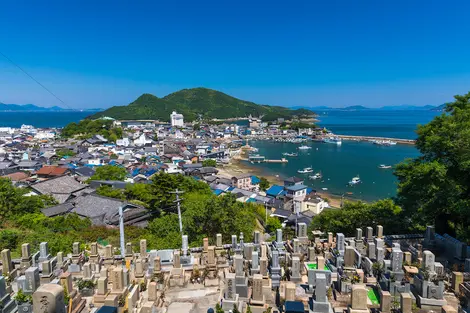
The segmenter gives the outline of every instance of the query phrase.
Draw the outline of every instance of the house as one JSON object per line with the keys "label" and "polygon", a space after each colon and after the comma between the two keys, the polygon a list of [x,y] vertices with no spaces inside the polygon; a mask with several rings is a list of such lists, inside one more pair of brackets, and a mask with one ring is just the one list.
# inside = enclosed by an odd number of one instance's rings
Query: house
{"label": "house", "polygon": [[271,197],[276,198],[283,196],[285,193],[284,187],[282,186],[276,185],[272,185],[271,187],[266,190],[266,195]]}
{"label": "house", "polygon": [[303,185],[304,181],[304,179],[293,176],[294,177],[290,177],[284,180],[284,185],[285,187],[289,186],[298,185]]}
{"label": "house", "polygon": [[37,161],[33,161],[23,160],[18,163],[18,169],[24,171],[29,171],[31,172],[39,170],[42,166],[43,165],[39,162]]}
{"label": "house", "polygon": [[307,194],[307,189],[308,187],[302,184],[297,184],[285,187],[286,193],[286,197],[291,199],[295,201],[303,201],[305,197]]}
{"label": "house", "polygon": [[19,167],[14,162],[10,161],[4,161],[0,162],[0,175],[6,175],[18,171]]}
{"label": "house", "polygon": [[50,195],[60,203],[63,203],[70,199],[73,195],[75,193],[88,187],[87,186],[76,181],[73,177],[69,176],[59,176],[54,178],[53,178],[40,182],[31,185],[31,194],[42,195]]}
{"label": "house", "polygon": [[19,172],[14,172],[3,176],[1,177],[10,179],[13,184],[15,184],[26,181],[30,176],[29,172],[21,172],[17,171]]}
{"label": "house", "polygon": [[251,174],[242,174],[232,177],[232,186],[233,186],[240,189],[251,190],[253,187],[251,183]]}
{"label": "house", "polygon": [[313,194],[314,195],[309,195],[305,197],[301,204],[301,208],[300,210],[301,212],[310,211],[312,212],[316,215],[320,214],[324,209],[324,208],[328,207],[328,203],[326,202],[321,198]]}
{"label": "house", "polygon": [[147,225],[147,221],[151,216],[148,210],[141,206],[116,199],[97,195],[97,194],[92,193],[84,195],[78,197],[62,204],[46,208],[41,210],[44,215],[50,217],[72,213],[75,213],[82,217],[91,219],[93,225],[110,225],[115,226],[119,225],[119,208],[122,207],[123,209],[124,224],[144,227]]}
{"label": "house", "polygon": [[40,178],[50,178],[64,175],[65,174],[69,171],[69,169],[64,167],[52,166],[44,166],[37,171],[36,170],[36,175]]}

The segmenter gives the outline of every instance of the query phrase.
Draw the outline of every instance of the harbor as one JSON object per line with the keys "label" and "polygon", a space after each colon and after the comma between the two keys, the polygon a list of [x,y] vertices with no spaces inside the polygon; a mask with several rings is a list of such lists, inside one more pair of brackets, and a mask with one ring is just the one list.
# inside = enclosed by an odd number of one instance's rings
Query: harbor
{"label": "harbor", "polygon": [[341,140],[362,141],[366,141],[379,144],[386,145],[400,144],[409,145],[415,145],[416,141],[416,140],[411,139],[389,138],[385,137],[365,136],[342,135],[334,135],[337,137],[341,139]]}

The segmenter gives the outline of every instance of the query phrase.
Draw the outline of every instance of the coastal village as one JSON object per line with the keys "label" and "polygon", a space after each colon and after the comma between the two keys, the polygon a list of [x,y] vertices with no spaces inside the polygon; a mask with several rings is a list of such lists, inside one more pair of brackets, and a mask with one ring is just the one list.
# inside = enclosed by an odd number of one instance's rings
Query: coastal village
{"label": "coastal village", "polygon": [[[260,161],[260,157],[249,144],[249,140],[267,138],[302,141],[306,138],[337,140],[324,129],[312,127],[286,128],[280,125],[293,122],[281,120],[269,124],[251,116],[247,125],[226,122],[186,124],[183,115],[173,111],[170,124],[147,121],[112,120],[113,127],[122,129],[122,137],[112,141],[99,134],[83,138],[63,138],[60,129],[37,129],[26,124],[19,128],[0,127],[0,176],[9,179],[14,186],[28,190],[27,195],[50,195],[57,203],[40,211],[47,217],[65,216],[74,213],[80,217],[90,219],[93,225],[121,229],[120,248],[98,242],[73,243],[70,255],[61,251],[52,256],[47,242],[41,242],[37,250],[31,242],[22,243],[20,258],[13,258],[10,250],[1,248],[0,313],[23,312],[46,313],[61,312],[121,312],[161,313],[226,312],[238,313],[291,312],[329,313],[334,312],[364,313],[373,312],[397,312],[406,313],[431,312],[456,313],[469,303],[470,291],[470,247],[447,234],[437,234],[432,226],[417,234],[390,234],[382,226],[357,228],[354,237],[308,230],[313,218],[331,205],[299,177],[289,177],[263,188],[261,178],[244,167],[233,165],[241,162]],[[277,218],[283,225],[270,236],[257,230],[245,242],[246,233],[233,233],[229,242],[224,242],[221,233],[213,238],[204,238],[198,247],[189,247],[187,234],[181,233],[182,245],[162,250],[149,249],[145,239],[135,242],[124,242],[124,225],[146,227],[151,215],[144,206],[134,203],[99,195],[95,191],[102,186],[123,190],[128,184],[149,183],[159,173],[182,175],[207,183],[216,197],[231,193],[240,202],[257,204],[264,207],[266,216]],[[113,166],[124,168],[127,174],[124,180],[91,180],[98,167]],[[286,239],[282,232],[294,231],[294,238]]]}

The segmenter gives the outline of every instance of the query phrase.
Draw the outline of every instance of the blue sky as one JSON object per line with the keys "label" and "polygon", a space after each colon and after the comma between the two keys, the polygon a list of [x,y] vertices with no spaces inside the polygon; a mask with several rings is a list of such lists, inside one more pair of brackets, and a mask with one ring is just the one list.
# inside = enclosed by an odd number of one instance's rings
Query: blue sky
{"label": "blue sky", "polygon": [[[266,104],[319,106],[324,105],[338,107],[352,105],[374,106],[408,104],[420,105],[437,104],[452,100],[452,95],[470,92],[470,24],[468,20],[470,1],[415,0],[273,1],[106,1],[29,1],[15,0],[2,3],[0,14],[0,51],[7,55],[55,93],[72,108],[123,106],[145,92],[163,96],[178,89],[201,86],[220,90],[240,98]],[[0,56],[0,103],[33,103],[46,106],[62,104]]]}

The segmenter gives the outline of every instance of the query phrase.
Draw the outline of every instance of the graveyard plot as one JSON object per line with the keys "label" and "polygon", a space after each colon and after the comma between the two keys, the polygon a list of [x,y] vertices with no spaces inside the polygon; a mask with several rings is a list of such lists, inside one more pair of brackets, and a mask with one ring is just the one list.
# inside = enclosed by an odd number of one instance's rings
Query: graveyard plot
{"label": "graveyard plot", "polygon": [[378,295],[378,291],[374,288],[370,288],[367,294],[369,299],[373,305],[379,305],[380,303],[380,296]]}

